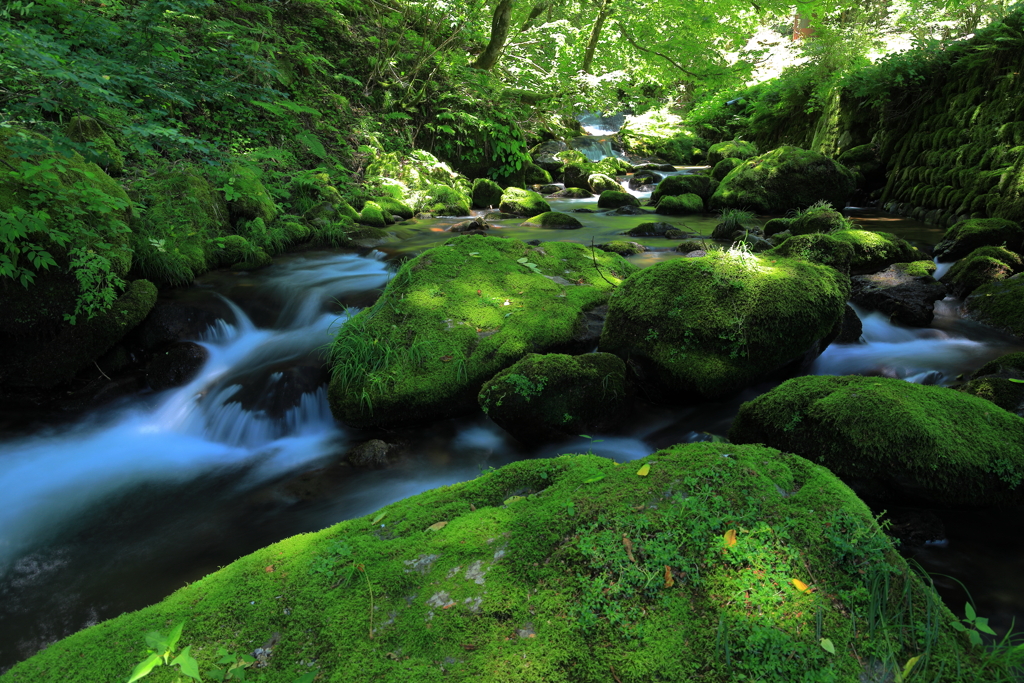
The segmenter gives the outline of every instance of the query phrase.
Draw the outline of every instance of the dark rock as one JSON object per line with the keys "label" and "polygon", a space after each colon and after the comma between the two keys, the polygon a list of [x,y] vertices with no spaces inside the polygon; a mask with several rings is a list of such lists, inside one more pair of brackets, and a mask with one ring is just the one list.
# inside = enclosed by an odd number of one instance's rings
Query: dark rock
{"label": "dark rock", "polygon": [[676,167],[670,164],[652,163],[643,163],[635,167],[637,171],[650,171],[673,172],[677,170]]}
{"label": "dark rock", "polygon": [[397,445],[387,443],[378,439],[373,439],[357,445],[348,451],[345,458],[352,466],[370,469],[379,469],[387,467],[395,456],[398,449]]}
{"label": "dark rock", "polygon": [[669,223],[661,222],[647,222],[639,225],[622,234],[636,237],[665,236],[669,231],[678,230],[677,226]]}
{"label": "dark rock", "polygon": [[146,378],[149,385],[155,392],[184,385],[194,379],[210,355],[206,348],[194,342],[179,342],[172,345],[163,351],[155,354],[146,367]]}
{"label": "dark rock", "polygon": [[159,301],[131,335],[146,349],[153,349],[176,341],[200,338],[205,331],[222,317],[212,311],[185,303]]}
{"label": "dark rock", "polygon": [[840,324],[841,328],[833,343],[844,344],[852,344],[858,342],[863,333],[863,329],[862,322],[852,307],[847,304],[844,311],[843,318]]}
{"label": "dark rock", "polygon": [[947,289],[928,274],[916,273],[909,267],[915,265],[896,263],[878,273],[853,276],[851,280],[851,298],[853,302],[882,312],[889,315],[890,319],[907,325],[921,327],[929,325],[933,318],[934,302],[945,297]]}
{"label": "dark rock", "polygon": [[664,177],[651,171],[641,171],[636,173],[629,179],[628,184],[629,188],[635,190],[639,190],[644,187],[652,185],[657,185]]}
{"label": "dark rock", "polygon": [[643,215],[648,213],[638,206],[627,205],[623,205],[609,212],[608,215]]}
{"label": "dark rock", "polygon": [[452,232],[459,233],[485,234],[486,231],[492,227],[485,221],[483,217],[477,217],[472,220],[463,221],[453,224],[448,230]]}

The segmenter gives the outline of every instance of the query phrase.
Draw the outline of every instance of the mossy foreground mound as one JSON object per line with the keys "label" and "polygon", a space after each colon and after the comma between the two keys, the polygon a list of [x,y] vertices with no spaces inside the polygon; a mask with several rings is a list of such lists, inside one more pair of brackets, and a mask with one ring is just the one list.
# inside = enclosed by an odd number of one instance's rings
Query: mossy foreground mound
{"label": "mossy foreground mound", "polygon": [[596,257],[583,245],[551,241],[535,248],[517,240],[473,235],[453,238],[404,264],[375,305],[364,310],[343,326],[332,347],[332,377],[329,394],[333,415],[349,425],[359,427],[390,427],[443,418],[476,409],[476,395],[484,381],[529,353],[567,350],[582,353],[593,346],[586,313],[606,302],[613,285],[638,269],[619,255],[597,250]]}
{"label": "mossy foreground mound", "polygon": [[[320,670],[319,682],[424,683],[434,681],[584,683],[678,681],[727,682],[752,679],[769,683],[859,681],[863,672],[902,671],[908,659],[923,655],[912,667],[921,681],[993,681],[999,673],[978,664],[983,651],[948,626],[955,618],[907,567],[854,494],[825,468],[766,447],[694,443],[657,452],[641,461],[624,464],[589,455],[517,462],[468,482],[430,491],[319,532],[293,537],[254,553],[182,589],[157,605],[107,621],[60,641],[0,677],[4,683],[125,681],[133,666],[146,656],[144,636],[187,620],[179,647],[188,646],[205,674],[219,658],[218,648],[247,655],[259,648],[261,668],[247,671],[266,683],[291,683],[303,674]],[[169,667],[157,669],[146,681],[173,681]]]}
{"label": "mossy foreground mound", "polygon": [[943,387],[919,385],[889,378],[853,376],[835,377],[806,376],[793,379],[742,406],[728,436],[737,443],[759,443],[795,452],[822,464],[849,482],[855,480],[888,495],[895,493],[941,503],[1020,503],[1024,498],[1024,447],[1024,420],[985,400]]}
{"label": "mossy foreground mound", "polygon": [[631,277],[612,294],[600,348],[628,360],[650,399],[672,403],[725,396],[761,380],[792,362],[821,352],[821,341],[829,336],[841,320],[849,290],[849,279],[832,268],[797,259],[780,258],[768,259],[737,251],[715,251],[701,257],[672,260],[654,265]]}

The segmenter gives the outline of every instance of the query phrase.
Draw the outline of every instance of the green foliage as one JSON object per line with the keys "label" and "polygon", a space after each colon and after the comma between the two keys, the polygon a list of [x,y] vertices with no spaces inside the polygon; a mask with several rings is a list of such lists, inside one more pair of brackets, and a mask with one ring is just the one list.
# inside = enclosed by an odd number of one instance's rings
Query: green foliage
{"label": "green foliage", "polygon": [[149,649],[148,656],[135,667],[127,682],[132,683],[146,676],[159,666],[178,666],[181,673],[196,681],[201,681],[197,661],[190,654],[191,645],[186,647],[173,659],[169,661],[170,657],[175,653],[185,622],[181,621],[173,627],[168,634],[163,634],[157,631],[147,632],[146,643]]}

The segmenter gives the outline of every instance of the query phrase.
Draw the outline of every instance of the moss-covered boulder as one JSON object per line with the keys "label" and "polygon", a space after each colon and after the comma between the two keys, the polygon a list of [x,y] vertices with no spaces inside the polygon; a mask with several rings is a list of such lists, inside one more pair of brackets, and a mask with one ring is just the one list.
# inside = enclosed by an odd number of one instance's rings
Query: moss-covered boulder
{"label": "moss-covered boulder", "polygon": [[373,197],[369,200],[375,203],[382,211],[385,217],[397,216],[403,220],[413,219],[415,213],[411,207],[403,201],[389,196],[380,196],[378,197]]}
{"label": "moss-covered boulder", "polygon": [[578,219],[571,215],[566,213],[554,211],[549,211],[530,218],[521,224],[525,226],[538,226],[544,228],[551,229],[572,230],[582,228],[583,224]]}
{"label": "moss-covered boulder", "polygon": [[613,292],[599,349],[628,358],[648,396],[657,401],[677,403],[726,396],[764,379],[794,362],[815,357],[841,320],[849,288],[848,279],[834,269],[796,259],[768,259],[738,251],[716,251],[697,258],[686,258],[658,263],[632,276]]}
{"label": "moss-covered boulder", "polygon": [[[111,619],[51,645],[0,677],[4,683],[53,681],[55,670],[65,683],[127,680],[134,665],[146,656],[146,634],[185,622],[178,648],[189,647],[203,673],[217,666],[221,648],[244,654],[269,642],[257,673],[268,683],[290,683],[312,673],[329,683],[395,683],[572,681],[576,682],[734,680],[737,672],[764,681],[857,681],[867,672],[902,670],[908,658],[921,651],[918,633],[927,633],[929,654],[914,667],[923,681],[954,669],[966,680],[996,680],[1010,675],[995,665],[981,669],[987,655],[950,626],[956,619],[893,548],[865,505],[828,470],[797,456],[758,446],[702,443],[671,447],[625,465],[589,454],[520,461],[465,482],[424,492],[367,515],[272,544],[182,588],[158,604]],[[840,656],[854,648],[882,659]],[[168,667],[151,675],[174,678]]]}
{"label": "moss-covered boulder", "polygon": [[575,187],[566,187],[566,188],[552,194],[551,197],[558,198],[584,199],[594,197],[593,193],[586,189]]}
{"label": "moss-covered boulder", "polygon": [[381,206],[373,201],[366,201],[356,220],[360,224],[378,228],[384,228],[391,224],[390,214],[383,211]]}
{"label": "moss-covered boulder", "polygon": [[816,233],[790,237],[766,254],[770,257],[778,256],[792,258],[798,258],[834,268],[840,272],[849,273],[850,264],[854,256],[854,249],[849,243],[835,239],[831,235]]}
{"label": "moss-covered boulder", "polygon": [[708,148],[707,157],[707,162],[712,168],[725,159],[733,159],[744,160],[755,156],[759,153],[755,144],[749,141],[734,139],[735,140],[726,141],[712,145]]}
{"label": "moss-covered boulder", "polygon": [[588,161],[580,162],[566,164],[563,170],[563,182],[566,187],[589,187],[588,180],[589,176],[597,172],[596,165]]}
{"label": "moss-covered boulder", "polygon": [[673,196],[666,196],[660,199],[655,209],[656,213],[664,215],[687,215],[704,212],[704,202],[699,195],[691,193],[686,194]]}
{"label": "moss-covered boulder", "polygon": [[332,347],[332,379],[328,392],[335,417],[354,427],[395,427],[459,414],[476,409],[476,396],[482,383],[530,352],[586,351],[593,345],[587,313],[606,302],[613,285],[637,269],[618,255],[596,251],[596,262],[588,246],[550,241],[534,248],[517,240],[474,235],[455,237],[404,264],[375,305],[360,312],[342,327]]}
{"label": "moss-covered boulder", "polygon": [[472,202],[473,208],[481,209],[496,208],[500,203],[503,192],[503,188],[492,180],[485,178],[478,178],[473,182],[472,191]]}
{"label": "moss-covered boulder", "polygon": [[760,156],[748,159],[731,171],[722,181],[710,200],[710,209],[738,208],[750,210],[762,214],[776,214],[807,207],[820,201],[826,201],[837,209],[842,209],[855,187],[855,174],[844,166],[823,155],[791,146],[784,146]]}
{"label": "moss-covered boulder", "polygon": [[977,288],[965,301],[964,308],[969,317],[1024,340],[1024,272],[1001,281],[992,282]]}
{"label": "moss-covered boulder", "polygon": [[856,304],[885,313],[893,321],[910,326],[926,326],[932,323],[934,303],[946,297],[946,287],[932,277],[936,267],[932,261],[920,261],[911,263],[896,263],[877,273],[858,275],[851,277],[851,300]]}
{"label": "moss-covered boulder", "polygon": [[124,168],[124,155],[110,136],[96,119],[86,116],[73,116],[64,127],[64,132],[72,141],[87,144],[90,150],[95,156],[95,161],[108,175],[117,176],[122,175]]}
{"label": "moss-covered boulder", "polygon": [[838,230],[855,228],[853,223],[830,205],[820,203],[803,210],[789,222],[786,227],[793,235],[802,235],[816,233],[830,233]]}
{"label": "moss-covered boulder", "polygon": [[584,153],[574,149],[568,149],[555,153],[555,158],[565,164],[591,163]]}
{"label": "moss-covered boulder", "polygon": [[758,443],[797,453],[825,466],[859,490],[876,497],[896,495],[937,503],[1020,503],[1024,498],[1024,449],[1024,419],[995,407],[989,402],[948,388],[915,384],[891,378],[853,376],[809,376],[792,379],[742,406],[728,435],[735,443]]}
{"label": "moss-covered boulder", "polygon": [[791,225],[795,219],[794,217],[774,217],[765,222],[763,229],[764,235],[770,237],[783,232],[786,232],[792,235],[789,231]]}
{"label": "moss-covered boulder", "polygon": [[542,184],[540,185],[552,183],[552,175],[548,171],[541,167],[532,163],[527,163],[524,168],[524,180],[527,185]]}
{"label": "moss-covered boulder", "polygon": [[514,187],[509,187],[504,190],[499,203],[500,212],[529,217],[552,211],[550,206],[539,193]]}
{"label": "moss-covered boulder", "polygon": [[1001,246],[987,246],[977,248],[968,255],[955,263],[940,279],[947,287],[952,295],[962,299],[982,285],[992,282],[1003,280],[1024,270],[1024,260],[1019,254]]}
{"label": "moss-covered boulder", "polygon": [[620,189],[607,190],[602,192],[598,200],[598,208],[609,209],[615,209],[626,206],[639,207],[639,200],[634,196]]}
{"label": "moss-covered boulder", "polygon": [[665,222],[644,222],[625,232],[623,234],[634,237],[666,237],[670,232],[678,230],[678,226]]}
{"label": "moss-covered boulder", "polygon": [[742,163],[743,159],[736,157],[731,157],[727,158],[724,158],[717,162],[714,166],[711,173],[711,178],[720,181],[724,179],[734,168]]}
{"label": "moss-covered boulder", "polygon": [[560,354],[530,354],[484,383],[478,396],[479,405],[494,422],[525,444],[537,444],[573,437],[590,432],[605,432],[615,428],[626,415],[626,366],[617,356],[605,353],[590,353],[576,356]]}
{"label": "moss-covered boulder", "polygon": [[988,375],[970,380],[970,381],[954,388],[959,391],[989,401],[1002,409],[1020,416],[1024,414],[1024,379],[1017,378],[1017,382],[1004,376]]}
{"label": "moss-covered boulder", "polygon": [[230,169],[230,174],[227,180],[224,195],[233,221],[261,219],[269,224],[277,217],[278,211],[272,197],[260,178],[260,172],[255,168],[247,165],[237,164]]}
{"label": "moss-covered boulder", "polygon": [[610,242],[602,244],[597,244],[596,248],[621,255],[626,257],[642,253],[648,250],[644,246],[636,242],[621,240],[614,240]]}
{"label": "moss-covered boulder", "polygon": [[431,185],[425,190],[421,205],[421,209],[435,215],[454,216],[465,216],[470,214],[470,199],[460,191],[445,185]]}
{"label": "moss-covered boulder", "polygon": [[695,194],[706,200],[711,196],[712,181],[710,177],[702,174],[692,174],[688,175],[667,176],[662,180],[651,194],[651,203],[656,205],[664,196],[678,196],[686,194]]}
{"label": "moss-covered boulder", "polygon": [[852,247],[854,252],[850,267],[850,273],[854,275],[878,272],[894,263],[917,261],[922,254],[905,240],[890,233],[853,229],[844,229],[829,234],[832,238],[848,244]]}
{"label": "moss-covered boulder", "polygon": [[594,173],[589,176],[587,180],[587,185],[595,194],[600,194],[606,191],[622,191],[621,185],[613,178],[607,175],[599,173]]}
{"label": "moss-covered boulder", "polygon": [[1024,227],[1012,221],[998,218],[986,218],[961,221],[948,228],[942,240],[934,249],[934,256],[941,261],[957,260],[966,256],[976,249],[983,246],[1003,246],[1018,254],[1024,254]]}

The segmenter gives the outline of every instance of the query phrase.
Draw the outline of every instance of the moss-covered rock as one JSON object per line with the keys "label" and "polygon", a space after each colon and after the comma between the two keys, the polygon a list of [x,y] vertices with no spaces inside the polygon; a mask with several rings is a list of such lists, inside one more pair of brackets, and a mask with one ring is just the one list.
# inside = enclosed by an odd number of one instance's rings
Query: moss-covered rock
{"label": "moss-covered rock", "polygon": [[847,243],[853,248],[854,254],[850,266],[850,273],[854,275],[877,272],[897,262],[912,262],[918,260],[921,255],[914,247],[904,240],[890,233],[851,229],[844,229],[829,234],[835,239]]}
{"label": "moss-covered rock", "polygon": [[582,228],[583,224],[578,219],[571,215],[566,213],[554,211],[549,211],[530,218],[521,224],[525,226],[538,226],[544,228],[551,229],[572,230]]}
{"label": "moss-covered rock", "polygon": [[464,236],[451,239],[405,263],[377,303],[352,318],[338,334],[332,348],[332,379],[328,394],[335,417],[355,427],[390,427],[437,419],[473,410],[481,383],[530,352],[559,351],[592,345],[586,313],[605,302],[614,283],[636,271],[635,267],[617,255],[596,251],[597,271],[591,249],[577,244],[550,242],[534,248],[517,240],[480,236]]}
{"label": "moss-covered rock", "polygon": [[704,203],[699,195],[689,193],[681,195],[663,197],[658,203],[655,210],[657,214],[670,215],[687,215],[704,212]]}
{"label": "moss-covered rock", "polygon": [[855,186],[855,174],[844,166],[823,155],[791,146],[784,146],[760,156],[746,160],[727,175],[710,199],[710,209],[734,208],[751,210],[761,214],[776,214],[807,207],[819,201],[826,201],[837,209],[842,209]]}
{"label": "moss-covered rock", "polygon": [[1003,355],[988,362],[971,375],[972,380],[983,376],[996,375],[1024,379],[1024,352],[1017,352]]}
{"label": "moss-covered rock", "polygon": [[374,197],[369,201],[373,201],[382,211],[385,217],[397,216],[404,220],[412,219],[414,215],[413,209],[403,201],[389,196],[382,196],[380,197]]}
{"label": "moss-covered rock", "polygon": [[711,178],[720,181],[724,179],[734,168],[742,163],[743,159],[736,157],[730,157],[728,158],[724,158],[717,162],[714,166],[711,173]]}
{"label": "moss-covered rock", "polygon": [[566,187],[589,187],[588,180],[589,176],[597,172],[596,165],[588,161],[580,162],[566,164],[563,170],[563,182]]}
{"label": "moss-covered rock", "polygon": [[552,175],[545,169],[532,163],[527,163],[524,168],[524,182],[529,185],[538,184],[548,184],[552,183]]}
{"label": "moss-covered rock", "polygon": [[371,227],[384,228],[391,223],[390,214],[385,213],[380,205],[373,201],[366,201],[360,213],[357,222]]}
{"label": "moss-covered rock", "polygon": [[467,216],[470,212],[470,200],[460,191],[445,185],[431,185],[426,189],[421,204],[421,209],[436,215],[453,216]]}
{"label": "moss-covered rock", "polygon": [[678,196],[686,194],[695,194],[706,200],[711,196],[712,181],[710,177],[702,174],[692,174],[688,175],[667,176],[660,182],[651,195],[651,203],[656,205],[664,196]]}
{"label": "moss-covered rock", "polygon": [[598,200],[598,208],[611,209],[616,209],[625,206],[639,207],[639,200],[634,196],[620,189],[616,190],[607,190],[602,192]]}
{"label": "moss-covered rock", "polygon": [[707,156],[707,162],[710,166],[714,167],[723,160],[728,159],[735,159],[744,160],[756,156],[758,153],[757,147],[752,142],[735,139],[711,145],[708,149]]}
{"label": "moss-covered rock", "polygon": [[233,221],[261,219],[269,225],[279,214],[272,197],[260,179],[260,172],[256,169],[247,165],[238,164],[232,167],[227,183],[230,188],[225,194],[230,215]]}
{"label": "moss-covered rock", "polygon": [[764,235],[770,237],[783,232],[786,232],[792,235],[789,231],[791,225],[794,220],[794,217],[778,217],[776,218],[772,218],[765,222],[763,229]]}
{"label": "moss-covered rock", "polygon": [[615,253],[625,257],[645,252],[646,248],[642,245],[636,242],[620,240],[616,240],[602,244],[597,244],[596,248],[613,253]]}
{"label": "moss-covered rock", "polygon": [[594,193],[599,194],[608,191],[622,191],[621,185],[613,178],[601,173],[593,173],[587,179],[587,185]]}
{"label": "moss-covered rock", "polygon": [[539,193],[514,187],[504,189],[499,205],[501,212],[530,217],[551,211],[550,206]]}
{"label": "moss-covered rock", "polygon": [[1002,280],[980,286],[965,300],[964,309],[969,317],[1024,340],[1024,273]]}
{"label": "moss-covered rock", "polygon": [[848,219],[829,205],[823,204],[816,204],[798,213],[788,224],[786,228],[794,235],[802,235],[816,233],[829,233],[837,230],[853,228],[854,224]]}
{"label": "moss-covered rock", "polygon": [[[53,644],[3,675],[3,683],[52,680],[55,670],[66,683],[127,680],[133,666],[145,657],[145,634],[185,621],[179,647],[189,646],[202,672],[215,667],[220,647],[243,653],[273,637],[273,652],[257,672],[269,683],[289,683],[313,671],[329,683],[396,683],[569,681],[573,682],[731,680],[737,671],[765,681],[857,681],[865,670],[901,670],[909,654],[920,652],[917,634],[929,630],[929,657],[920,659],[918,675],[930,681],[941,671],[960,670],[965,680],[989,680],[1009,673],[980,669],[986,653],[951,628],[955,618],[896,553],[864,504],[828,470],[799,457],[760,446],[702,443],[676,446],[624,465],[590,455],[527,460],[390,504],[381,511],[270,545],[182,588],[156,605],[107,621]],[[819,634],[838,652],[878,652],[884,659],[863,666],[857,658],[826,653]],[[878,611],[878,584],[897,597]],[[877,623],[900,624],[901,628],[871,630]],[[635,476],[643,465],[650,465],[648,476]]]}
{"label": "moss-covered rock", "polygon": [[473,182],[472,191],[472,203],[473,207],[479,209],[496,208],[500,203],[503,190],[500,185],[492,180],[485,178],[478,178]]}
{"label": "moss-covered rock", "polygon": [[653,236],[664,237],[669,233],[679,229],[676,225],[664,222],[644,222],[625,232],[623,234],[634,237],[648,237]]}
{"label": "moss-covered rock", "polygon": [[615,428],[626,415],[626,366],[617,356],[605,353],[591,353],[577,356],[558,354],[529,354],[484,383],[478,396],[479,405],[492,420],[524,444],[538,444],[571,437],[590,432],[605,432]]}
{"label": "moss-covered rock", "polygon": [[852,245],[826,234],[816,233],[790,237],[773,249],[768,252],[769,256],[779,256],[791,258],[798,258],[834,268],[843,273],[848,273],[855,252]]}
{"label": "moss-covered rock", "polygon": [[64,132],[71,141],[88,144],[90,149],[96,156],[96,163],[111,176],[120,176],[124,169],[124,155],[110,136],[96,119],[86,116],[73,116],[64,127]]}
{"label": "moss-covered rock", "polygon": [[1024,413],[1024,380],[1016,381],[1006,377],[992,375],[988,375],[971,380],[963,385],[955,387],[958,391],[989,401],[1002,409],[1020,416]]}
{"label": "moss-covered rock", "polygon": [[966,256],[976,249],[983,246],[1003,246],[1018,254],[1024,254],[1024,229],[1018,223],[998,218],[987,218],[983,219],[972,219],[959,222],[948,228],[942,240],[934,249],[934,256],[941,261],[957,260]]}
{"label": "moss-covered rock", "polygon": [[957,261],[941,279],[954,297],[963,298],[982,285],[992,282],[1003,280],[1024,270],[1024,260],[1020,255],[1001,246],[986,246],[977,248],[967,256]]}
{"label": "moss-covered rock", "polygon": [[569,164],[590,163],[589,159],[580,151],[573,149],[568,149],[554,154],[555,158],[567,165]]}
{"label": "moss-covered rock", "polygon": [[906,496],[937,503],[1007,503],[1024,501],[1024,449],[1024,420],[978,398],[943,387],[921,385],[890,378],[851,376],[809,376],[792,379],[741,407],[728,436],[736,443],[759,443],[798,453],[823,465],[848,482],[860,482],[866,494]]}
{"label": "moss-covered rock", "polygon": [[737,251],[717,251],[698,258],[686,258],[659,263],[632,276],[613,292],[599,349],[628,358],[649,398],[666,402],[682,402],[725,396],[766,378],[792,362],[820,353],[821,345],[840,321],[849,290],[848,279],[834,269],[795,259],[767,259]]}
{"label": "moss-covered rock", "polygon": [[888,315],[890,320],[910,326],[927,326],[933,321],[933,303],[946,297],[946,287],[931,276],[935,269],[934,262],[923,261],[910,263],[896,263],[877,273],[858,275],[851,278],[851,301],[867,308],[878,310]]}
{"label": "moss-covered rock", "polygon": [[566,188],[552,194],[551,197],[558,198],[562,198],[581,199],[590,198],[594,196],[590,191],[582,188],[574,187],[566,187]]}

